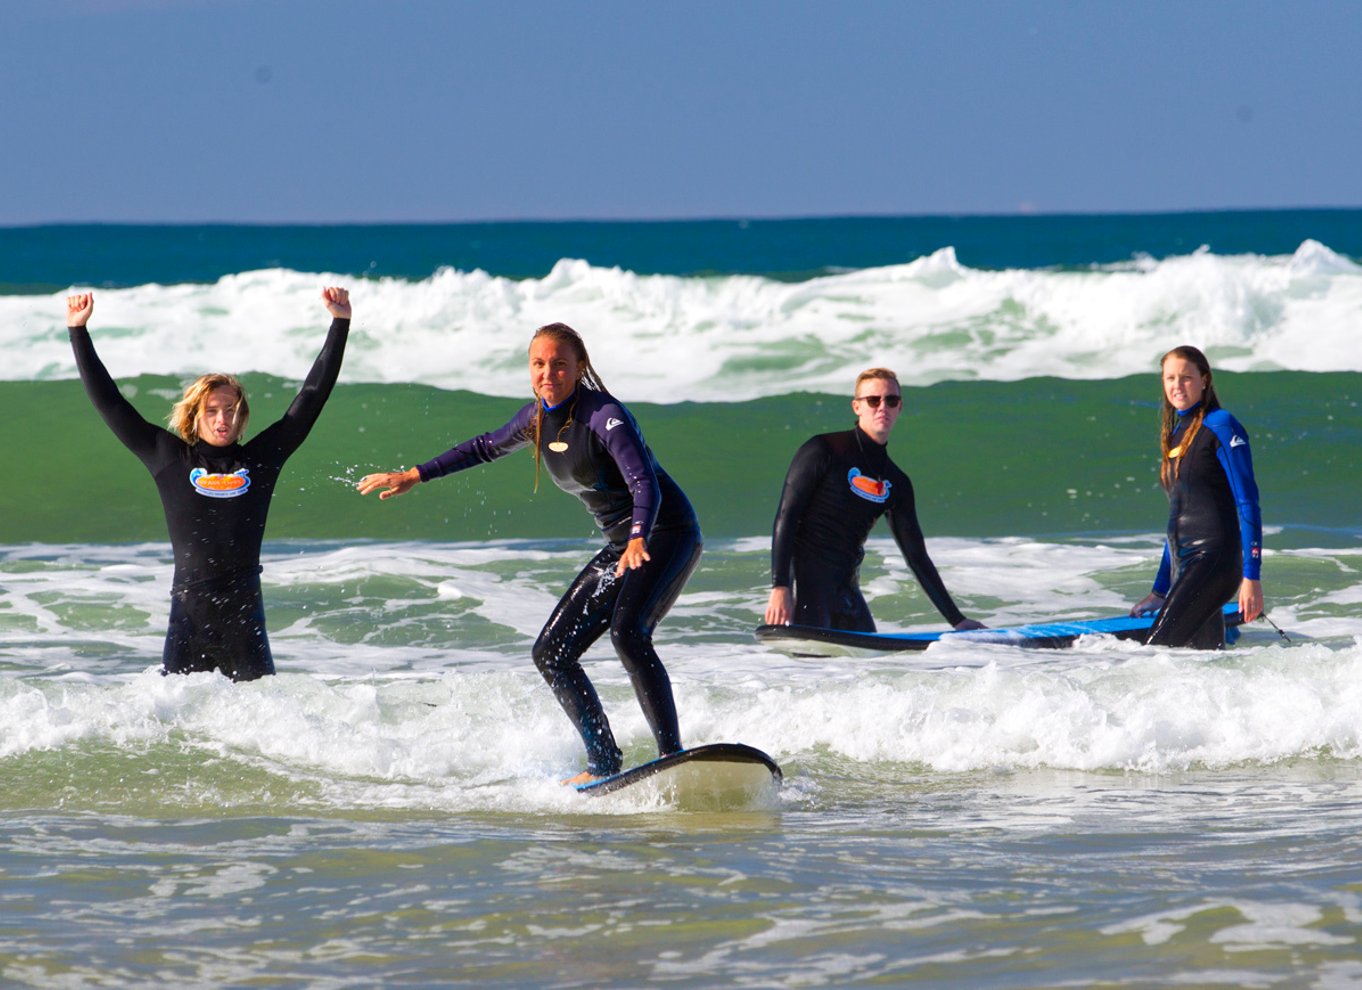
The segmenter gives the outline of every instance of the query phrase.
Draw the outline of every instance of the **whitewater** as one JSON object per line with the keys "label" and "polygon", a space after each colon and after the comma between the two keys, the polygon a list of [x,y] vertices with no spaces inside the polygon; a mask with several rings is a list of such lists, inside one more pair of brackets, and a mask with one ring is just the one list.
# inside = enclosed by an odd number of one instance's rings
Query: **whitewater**
{"label": "whitewater", "polygon": [[[524,354],[529,333],[544,322],[564,321],[582,331],[607,382],[625,401],[736,401],[801,391],[841,393],[858,370],[871,365],[893,366],[907,386],[951,380],[1108,379],[1150,371],[1171,342],[1194,342],[1207,352],[1216,368],[1232,371],[1362,371],[1355,324],[1362,305],[1362,266],[1309,239],[1290,256],[1218,256],[1204,249],[1182,256],[1072,269],[973,269],[961,264],[950,246],[910,262],[787,282],[754,275],[693,276],[643,275],[564,258],[543,278],[516,279],[445,268],[424,279],[359,279],[339,273],[260,270],[227,275],[214,282],[99,289],[94,326],[103,358],[111,368],[191,376],[207,368],[299,375],[309,366],[321,317],[316,298],[322,285],[349,284],[355,301],[356,321],[343,375],[346,382],[409,382],[502,396],[525,395]],[[60,295],[0,295],[0,344],[8,357],[0,373],[6,380],[49,380],[75,377]]]}

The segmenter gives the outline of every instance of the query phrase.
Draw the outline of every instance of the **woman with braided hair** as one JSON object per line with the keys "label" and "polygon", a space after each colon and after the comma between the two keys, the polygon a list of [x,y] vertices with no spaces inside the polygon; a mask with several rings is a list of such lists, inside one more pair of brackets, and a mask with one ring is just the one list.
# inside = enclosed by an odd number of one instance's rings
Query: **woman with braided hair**
{"label": "woman with braided hair", "polygon": [[619,772],[622,757],[599,699],[579,660],[583,654],[608,628],[616,652],[627,671],[662,756],[682,749],[669,677],[651,642],[654,628],[671,607],[700,559],[702,539],[695,513],[681,489],[657,463],[631,413],[604,388],[579,334],[562,322],[539,327],[529,346],[529,369],[534,398],[501,428],[466,441],[425,463],[406,470],[366,475],[357,486],[362,495],[378,490],[383,501],[411,490],[415,485],[491,461],[532,445],[536,462],[536,489],[541,464],[559,488],[577,497],[592,514],[607,542],[575,579],[554,610],[533,647],[533,660],[584,741],[588,759],[586,771],[566,782],[575,784]]}
{"label": "woman with braided hair", "polygon": [[1181,346],[1167,352],[1161,360],[1163,393],[1160,479],[1170,501],[1168,535],[1162,562],[1151,593],[1132,608],[1131,615],[1159,612],[1146,642],[1155,645],[1219,649],[1226,645],[1222,606],[1236,596],[1245,622],[1253,621],[1264,611],[1260,576],[1262,531],[1258,495],[1247,432],[1232,415],[1220,407],[1207,357],[1196,347]]}

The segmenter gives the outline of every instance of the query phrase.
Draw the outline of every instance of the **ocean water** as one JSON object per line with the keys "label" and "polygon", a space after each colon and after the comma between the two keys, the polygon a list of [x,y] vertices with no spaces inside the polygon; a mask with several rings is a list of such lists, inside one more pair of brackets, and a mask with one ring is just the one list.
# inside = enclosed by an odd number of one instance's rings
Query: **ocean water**
{"label": "ocean water", "polygon": [[[1360,986],[1362,767],[1362,419],[1358,211],[1208,215],[370,228],[52,228],[0,230],[0,407],[9,477],[0,518],[0,982],[12,987],[781,986]],[[1149,587],[1166,509],[1154,477],[1158,354],[1186,340],[1211,353],[1222,399],[1251,431],[1267,527],[1264,577],[1269,616],[1223,653],[1148,649],[1094,638],[1062,652],[942,644],[916,656],[853,660],[789,658],[752,640],[765,595],[769,523],[788,456],[810,433],[847,426],[850,380],[869,363],[897,368],[909,401],[890,448],[915,480],[931,552],[962,609],[992,625],[1119,613]],[[742,741],[771,753],[786,771],[779,796],[758,806],[694,810],[648,796],[586,801],[556,783],[581,765],[580,747],[527,656],[551,605],[596,545],[585,513],[552,488],[533,494],[530,458],[512,458],[378,505],[350,488],[369,469],[413,463],[500,422],[527,396],[524,350],[531,328],[554,318],[579,326],[608,385],[632,405],[661,460],[694,498],[707,534],[706,557],[656,639],[672,676],[686,742]],[[325,333],[320,286],[349,284],[357,316],[340,388],[281,482],[267,536],[264,585],[279,676],[250,684],[157,674],[171,564],[151,481],[97,420],[73,377],[62,298],[71,287],[96,289],[94,337],[107,364],[147,416],[163,416],[182,380],[212,366],[247,373],[257,428],[282,411]],[[883,629],[941,627],[884,530],[872,537],[862,581]],[[650,757],[650,734],[608,644],[588,662],[629,762]]]}

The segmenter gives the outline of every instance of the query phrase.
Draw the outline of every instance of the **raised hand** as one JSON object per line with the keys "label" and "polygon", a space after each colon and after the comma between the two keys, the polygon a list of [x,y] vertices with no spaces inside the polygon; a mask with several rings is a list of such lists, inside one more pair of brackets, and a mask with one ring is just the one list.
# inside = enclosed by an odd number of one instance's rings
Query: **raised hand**
{"label": "raised hand", "polygon": [[72,294],[67,297],[67,306],[68,312],[67,325],[71,327],[84,327],[92,314],[94,305],[92,292]]}
{"label": "raised hand", "polygon": [[341,287],[327,287],[322,290],[322,297],[326,307],[333,317],[343,319],[351,319],[352,311],[347,288]]}

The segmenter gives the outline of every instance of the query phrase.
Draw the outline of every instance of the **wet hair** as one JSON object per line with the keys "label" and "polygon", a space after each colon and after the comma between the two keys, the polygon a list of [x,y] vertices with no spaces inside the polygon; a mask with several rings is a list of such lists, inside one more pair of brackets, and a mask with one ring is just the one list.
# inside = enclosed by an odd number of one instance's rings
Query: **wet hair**
{"label": "wet hair", "polygon": [[880,367],[874,367],[862,371],[856,378],[853,389],[853,397],[859,392],[860,385],[864,382],[870,380],[880,380],[891,381],[901,393],[901,387],[895,372],[889,369]]}
{"label": "wet hair", "polygon": [[194,444],[199,438],[199,422],[205,403],[212,392],[220,388],[232,388],[237,394],[235,425],[237,429],[236,440],[244,435],[249,417],[249,407],[244,387],[236,377],[222,373],[212,373],[201,376],[185,388],[182,398],[174,405],[167,419],[171,430],[176,433],[188,444]]}
{"label": "wet hair", "polygon": [[[1221,407],[1214,389],[1212,371],[1208,360],[1202,350],[1190,345],[1181,345],[1166,352],[1159,361],[1160,372],[1170,357],[1192,362],[1204,378],[1204,390],[1202,398],[1196,409],[1180,417],[1161,386],[1162,399],[1160,440],[1161,448],[1160,479],[1165,489],[1169,489],[1180,473],[1181,455],[1187,451],[1202,426],[1206,414]],[[1175,449],[1172,444],[1171,438],[1180,421],[1185,423],[1182,441]],[[1177,455],[1170,456],[1175,450]]]}
{"label": "wet hair", "polygon": [[[532,336],[530,347],[538,338],[545,337],[571,348],[581,367],[578,383],[601,392],[606,391],[604,384],[591,362],[585,345],[580,335],[566,323],[553,323],[539,327]],[[535,399],[534,440],[535,474],[534,492],[538,490],[542,457],[542,423],[544,411],[543,401],[536,394]],[[571,411],[567,422],[571,423]]]}

